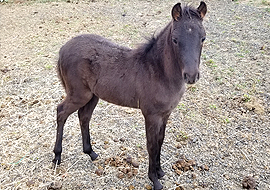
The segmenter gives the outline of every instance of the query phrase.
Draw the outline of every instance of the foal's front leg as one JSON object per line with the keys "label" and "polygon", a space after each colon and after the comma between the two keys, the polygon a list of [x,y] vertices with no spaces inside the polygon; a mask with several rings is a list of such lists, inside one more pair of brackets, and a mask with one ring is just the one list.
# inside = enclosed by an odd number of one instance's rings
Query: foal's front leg
{"label": "foal's front leg", "polygon": [[160,158],[161,153],[161,149],[164,139],[165,135],[165,131],[167,119],[166,120],[163,124],[159,131],[159,134],[157,135],[158,137],[158,147],[159,147],[157,159],[157,166],[156,164],[157,169],[157,173],[158,179],[162,178],[165,174],[161,167]]}
{"label": "foal's front leg", "polygon": [[163,188],[162,184],[157,180],[160,178],[164,175],[164,173],[161,168],[160,163],[160,154],[161,148],[163,141],[165,132],[166,122],[168,117],[164,117],[156,115],[152,116],[153,115],[149,116],[148,115],[146,116],[145,117],[146,133],[147,139],[147,148],[149,156],[149,168],[148,175],[151,181],[153,182],[155,190],[159,190]]}

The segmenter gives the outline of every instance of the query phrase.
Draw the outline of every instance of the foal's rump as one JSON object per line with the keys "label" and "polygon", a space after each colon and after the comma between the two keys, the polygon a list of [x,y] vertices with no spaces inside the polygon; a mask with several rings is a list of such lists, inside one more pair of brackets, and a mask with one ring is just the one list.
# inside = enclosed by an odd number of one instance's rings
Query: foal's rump
{"label": "foal's rump", "polygon": [[137,99],[135,91],[136,70],[133,64],[128,59],[131,49],[115,44],[104,38],[97,35],[88,34],[86,35],[81,35],[74,38],[67,42],[61,49],[59,54],[58,69],[60,78],[67,92],[68,93],[80,90],[81,92],[83,85],[83,91],[90,91],[100,98],[112,103],[124,106],[137,107]]}

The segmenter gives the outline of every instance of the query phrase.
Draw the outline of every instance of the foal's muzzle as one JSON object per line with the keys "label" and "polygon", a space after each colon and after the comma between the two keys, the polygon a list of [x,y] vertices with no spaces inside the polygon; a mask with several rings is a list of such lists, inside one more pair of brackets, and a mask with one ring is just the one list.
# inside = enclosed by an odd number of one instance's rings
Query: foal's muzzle
{"label": "foal's muzzle", "polygon": [[200,77],[200,73],[199,72],[195,72],[194,74],[185,73],[183,74],[185,83],[189,84],[193,84],[197,82],[198,81]]}

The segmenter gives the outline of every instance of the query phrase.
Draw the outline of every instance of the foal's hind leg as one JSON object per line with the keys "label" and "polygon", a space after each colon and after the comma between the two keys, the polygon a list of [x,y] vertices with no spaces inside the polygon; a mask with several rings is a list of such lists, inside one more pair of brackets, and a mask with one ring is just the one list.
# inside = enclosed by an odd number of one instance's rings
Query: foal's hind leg
{"label": "foal's hind leg", "polygon": [[58,105],[57,110],[57,132],[55,145],[54,149],[55,157],[53,160],[53,163],[58,164],[60,164],[61,161],[62,145],[63,131],[64,125],[69,115],[71,114],[87,103],[91,97],[89,98],[85,96],[86,97],[76,96],[75,95],[73,96],[67,95],[66,99],[60,104]]}
{"label": "foal's hind leg", "polygon": [[78,114],[80,122],[82,136],[83,144],[83,152],[89,155],[90,156],[92,161],[96,159],[98,156],[93,150],[91,145],[90,143],[89,124],[93,111],[97,104],[99,99],[97,96],[93,95],[92,99],[84,106],[79,109]]}

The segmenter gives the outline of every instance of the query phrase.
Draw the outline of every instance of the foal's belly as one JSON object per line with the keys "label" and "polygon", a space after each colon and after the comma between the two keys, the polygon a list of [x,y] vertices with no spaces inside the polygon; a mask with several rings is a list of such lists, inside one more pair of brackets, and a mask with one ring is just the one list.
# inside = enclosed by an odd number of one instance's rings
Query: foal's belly
{"label": "foal's belly", "polygon": [[107,75],[103,76],[102,76],[98,79],[96,84],[93,90],[93,93],[100,98],[111,103],[127,107],[138,108],[138,103],[139,99],[138,94],[136,91],[135,83],[134,78],[131,74],[124,76],[120,74],[122,72],[114,73],[113,72]]}

